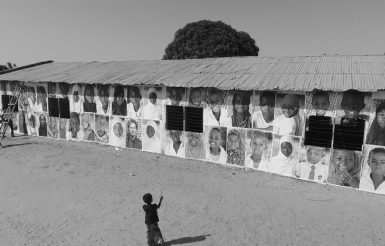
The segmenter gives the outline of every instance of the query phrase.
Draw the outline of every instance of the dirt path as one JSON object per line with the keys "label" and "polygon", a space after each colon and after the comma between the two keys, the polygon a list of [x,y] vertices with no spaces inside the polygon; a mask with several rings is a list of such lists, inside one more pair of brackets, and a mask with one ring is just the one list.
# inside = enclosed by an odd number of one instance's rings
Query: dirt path
{"label": "dirt path", "polygon": [[175,158],[125,149],[116,150],[112,147],[86,143],[69,142],[38,138],[19,137],[3,141],[8,147],[0,150],[0,245],[135,245],[146,245],[144,215],[142,208],[142,194],[152,192],[157,202],[161,193],[165,198],[159,213],[161,229],[168,245],[355,245],[385,245],[384,223],[385,213],[385,196],[378,195],[331,186],[325,186],[264,173],[231,168],[209,163]]}

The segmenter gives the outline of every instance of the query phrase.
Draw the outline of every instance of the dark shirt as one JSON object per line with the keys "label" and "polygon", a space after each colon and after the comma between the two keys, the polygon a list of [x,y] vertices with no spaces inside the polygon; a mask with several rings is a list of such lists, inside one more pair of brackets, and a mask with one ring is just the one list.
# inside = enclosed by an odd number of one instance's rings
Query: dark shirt
{"label": "dark shirt", "polygon": [[146,214],[145,217],[145,224],[148,225],[153,224],[159,222],[159,220],[157,212],[158,205],[156,204],[152,204],[148,205],[143,205],[143,210],[144,210]]}
{"label": "dark shirt", "polygon": [[84,112],[92,112],[96,113],[96,103],[90,103],[84,102],[83,105]]}
{"label": "dark shirt", "polygon": [[119,106],[117,102],[116,101],[112,102],[112,114],[115,115],[121,115],[126,116],[127,114],[127,105],[125,99],[123,104]]}
{"label": "dark shirt", "polygon": [[142,141],[136,137],[133,139],[131,139],[131,135],[129,134],[128,133],[126,140],[126,147],[129,148],[142,149]]}

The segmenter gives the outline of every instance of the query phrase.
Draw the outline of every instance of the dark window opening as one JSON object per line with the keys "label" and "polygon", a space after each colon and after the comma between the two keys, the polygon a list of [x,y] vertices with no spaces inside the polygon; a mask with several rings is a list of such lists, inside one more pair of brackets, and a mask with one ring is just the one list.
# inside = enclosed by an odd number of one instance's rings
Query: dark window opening
{"label": "dark window opening", "polygon": [[48,107],[49,117],[59,117],[59,106],[58,99],[56,98],[48,98]]}
{"label": "dark window opening", "polygon": [[361,152],[364,138],[365,121],[361,119],[354,119],[342,118],[340,124],[336,124],[335,126],[333,147],[337,149],[353,150]]}
{"label": "dark window opening", "polygon": [[331,148],[332,139],[333,135],[333,126],[332,122],[331,117],[317,116],[310,116],[309,119],[308,123],[309,123],[307,131],[305,133],[305,145],[320,146],[320,147]]}
{"label": "dark window opening", "polygon": [[70,117],[70,104],[68,98],[59,98],[59,108],[60,118],[64,118],[69,119]]}
{"label": "dark window opening", "polygon": [[203,108],[189,107],[185,107],[185,131],[201,133],[203,132]]}
{"label": "dark window opening", "polygon": [[182,106],[175,106],[167,105],[166,108],[166,129],[169,130],[176,130],[183,131],[184,114],[184,110]]}
{"label": "dark window opening", "polygon": [[[11,100],[11,98],[14,96],[8,95],[2,95],[1,99],[2,101],[2,105],[4,112],[7,109]],[[18,112],[18,103],[17,101],[14,109],[14,112]]]}

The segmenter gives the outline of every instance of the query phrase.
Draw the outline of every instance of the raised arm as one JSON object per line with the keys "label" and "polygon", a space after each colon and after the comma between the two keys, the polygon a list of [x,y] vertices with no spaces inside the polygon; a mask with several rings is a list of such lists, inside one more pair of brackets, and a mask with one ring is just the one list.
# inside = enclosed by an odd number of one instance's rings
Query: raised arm
{"label": "raised arm", "polygon": [[163,196],[161,196],[160,199],[159,203],[158,203],[157,207],[158,209],[161,205],[162,199],[163,201]]}

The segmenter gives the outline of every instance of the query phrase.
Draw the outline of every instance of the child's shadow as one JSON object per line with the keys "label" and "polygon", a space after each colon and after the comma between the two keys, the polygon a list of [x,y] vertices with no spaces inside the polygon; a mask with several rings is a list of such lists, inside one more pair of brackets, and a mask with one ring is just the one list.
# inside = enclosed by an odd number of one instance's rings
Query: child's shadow
{"label": "child's shadow", "polygon": [[180,244],[191,243],[205,240],[206,238],[207,237],[211,235],[209,234],[204,234],[206,235],[202,235],[193,237],[185,237],[177,239],[172,240],[167,242],[165,242],[165,246],[168,246]]}

